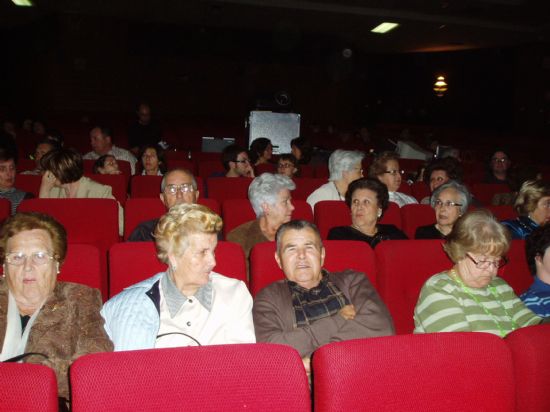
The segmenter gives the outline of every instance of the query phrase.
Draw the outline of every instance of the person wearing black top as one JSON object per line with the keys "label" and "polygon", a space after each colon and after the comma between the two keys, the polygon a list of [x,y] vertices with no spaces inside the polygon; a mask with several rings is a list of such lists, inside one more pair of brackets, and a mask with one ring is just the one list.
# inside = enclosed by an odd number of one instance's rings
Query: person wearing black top
{"label": "person wearing black top", "polygon": [[466,213],[471,202],[471,196],[467,188],[463,185],[455,181],[451,180],[436,189],[431,197],[431,205],[435,212],[436,223],[431,225],[423,226],[418,227],[415,233],[415,239],[445,239],[452,229],[455,223],[459,217]]}
{"label": "person wearing black top", "polygon": [[349,186],[345,197],[346,203],[351,211],[352,226],[345,226],[335,227],[330,230],[328,236],[328,240],[358,240],[367,242],[373,248],[379,243],[386,240],[407,239],[406,235],[394,225],[383,224],[379,224],[378,221],[388,206],[389,195],[386,186],[378,180],[369,178],[361,178],[352,182]]}

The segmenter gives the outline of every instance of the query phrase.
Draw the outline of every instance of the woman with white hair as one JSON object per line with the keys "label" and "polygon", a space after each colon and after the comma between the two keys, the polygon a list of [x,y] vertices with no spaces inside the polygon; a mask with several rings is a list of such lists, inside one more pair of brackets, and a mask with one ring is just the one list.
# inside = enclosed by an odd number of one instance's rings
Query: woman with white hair
{"label": "woman with white hair", "polygon": [[282,175],[268,173],[264,173],[254,179],[248,189],[248,196],[257,218],[257,219],[243,224],[232,230],[227,236],[227,240],[240,244],[243,248],[247,260],[253,246],[259,242],[273,241],[278,228],[283,224],[291,220],[292,214],[294,208],[290,191],[295,189],[295,185],[290,178]]}
{"label": "woman with white hair", "polygon": [[154,233],[158,259],[168,265],[168,270],[127,288],[106,303],[101,312],[105,322],[105,330],[113,342],[116,351],[187,346],[241,343],[255,343],[255,337],[252,319],[252,298],[245,284],[241,281],[227,277],[213,271],[216,264],[215,251],[217,244],[217,235],[222,226],[222,218],[204,206],[196,204],[179,204],[174,206],[160,219]]}
{"label": "woman with white hair", "polygon": [[307,201],[313,209],[317,202],[325,200],[340,200],[344,201],[349,184],[355,180],[363,177],[362,161],[365,153],[357,151],[336,150],[331,155],[329,159],[329,169],[330,175],[328,183],[324,184],[308,196]]}

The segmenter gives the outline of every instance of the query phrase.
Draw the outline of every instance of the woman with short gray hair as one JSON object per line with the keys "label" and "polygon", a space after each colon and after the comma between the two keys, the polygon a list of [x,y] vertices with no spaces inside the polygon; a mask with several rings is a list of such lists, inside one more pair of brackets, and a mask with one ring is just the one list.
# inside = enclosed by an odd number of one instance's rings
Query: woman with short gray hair
{"label": "woman with short gray hair", "polygon": [[307,201],[313,209],[317,202],[325,200],[345,200],[345,195],[347,191],[349,184],[353,181],[363,176],[362,161],[365,153],[358,151],[335,150],[331,155],[329,159],[329,169],[330,175],[328,183],[321,186],[307,197]]}
{"label": "woman with short gray hair", "polygon": [[418,227],[415,234],[415,239],[445,239],[447,235],[451,232],[455,223],[459,217],[466,213],[471,202],[471,194],[465,186],[455,181],[451,180],[437,188],[432,194],[430,203],[435,212],[436,224]]}
{"label": "woman with short gray hair", "polygon": [[242,246],[248,260],[249,252],[255,244],[260,242],[273,241],[278,228],[283,224],[291,220],[292,214],[294,208],[290,191],[295,189],[295,185],[291,179],[282,175],[268,173],[264,173],[254,179],[249,187],[248,196],[253,209],[256,215],[257,219],[243,224],[232,230],[227,236],[227,240],[238,243]]}

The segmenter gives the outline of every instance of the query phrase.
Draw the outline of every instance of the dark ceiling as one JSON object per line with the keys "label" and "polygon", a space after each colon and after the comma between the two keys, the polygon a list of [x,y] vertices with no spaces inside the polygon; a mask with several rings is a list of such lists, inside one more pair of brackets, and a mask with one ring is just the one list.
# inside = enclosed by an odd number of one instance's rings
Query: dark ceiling
{"label": "dark ceiling", "polygon": [[[0,27],[7,29],[26,25],[46,17],[60,15],[77,15],[123,19],[137,23],[167,24],[194,27],[234,29],[255,32],[262,31],[279,33],[290,42],[302,36],[317,35],[336,37],[344,45],[367,52],[379,52],[390,53],[424,51],[441,51],[488,47],[497,47],[536,43],[548,43],[550,39],[550,0],[459,0],[455,1],[411,0],[346,0],[342,1],[326,0],[309,1],[303,0],[195,0],[34,0],[36,7],[30,8],[15,7],[9,0],[0,0]],[[400,27],[385,35],[373,34],[369,30],[384,20],[400,23]]]}

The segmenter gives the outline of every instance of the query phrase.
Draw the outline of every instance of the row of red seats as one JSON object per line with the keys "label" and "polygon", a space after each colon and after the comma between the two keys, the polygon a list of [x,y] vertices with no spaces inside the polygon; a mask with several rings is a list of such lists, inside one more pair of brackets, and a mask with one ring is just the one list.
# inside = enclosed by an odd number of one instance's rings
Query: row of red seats
{"label": "row of red seats", "polygon": [[[357,410],[382,411],[453,411],[545,412],[550,410],[550,398],[546,395],[550,382],[550,353],[546,347],[550,334],[549,324],[518,329],[504,339],[485,333],[446,333],[394,336],[353,340],[327,344],[316,351],[312,359],[312,395],[299,353],[289,346],[264,343],[157,349],[84,355],[75,361],[70,370],[72,406],[74,412],[189,410],[213,411],[226,410],[275,411],[326,412]],[[0,410],[57,412],[56,380],[53,370],[41,365],[25,364],[0,364]]]}
{"label": "row of red seats", "polygon": [[[353,269],[364,273],[376,288],[392,314],[397,333],[402,334],[410,333],[414,330],[413,313],[421,288],[427,279],[434,274],[448,269],[453,265],[443,250],[441,240],[416,240],[414,241],[390,241],[381,243],[374,251],[364,242],[354,241],[325,241],[326,255],[324,266],[328,271],[339,271]],[[251,250],[249,281],[247,279],[245,257],[240,245],[230,242],[220,241],[216,250],[216,272],[241,280],[247,284],[253,296],[270,283],[284,278],[284,274],[277,264],[274,258],[276,246],[274,242],[259,243]],[[127,287],[166,269],[166,265],[157,259],[154,242],[137,242],[135,243],[115,243],[109,250],[109,296],[113,296]],[[100,251],[90,253],[92,245],[71,245],[66,262],[60,274],[60,280],[82,283],[105,290],[105,275],[101,272]],[[508,282],[518,295],[525,291],[530,285],[532,280],[525,257],[524,240],[514,240],[508,254],[509,264],[500,269],[499,275]],[[86,270],[80,270],[85,263]],[[99,269],[94,274],[93,268]]]}

